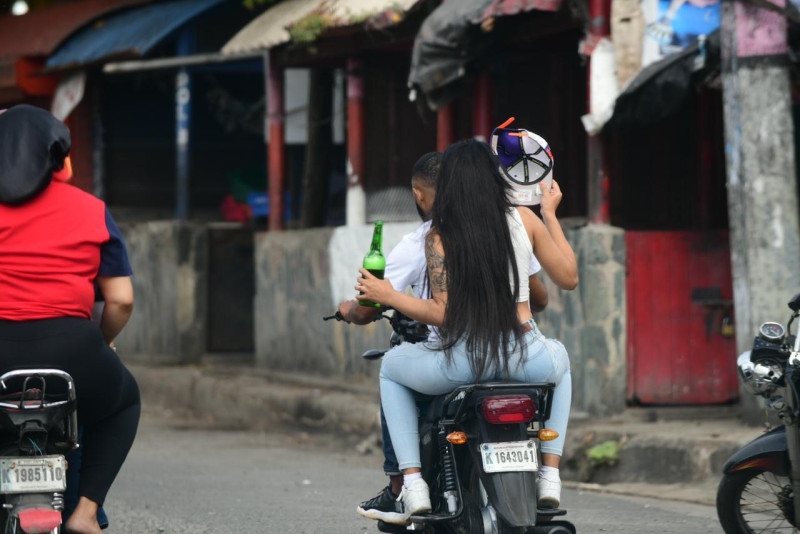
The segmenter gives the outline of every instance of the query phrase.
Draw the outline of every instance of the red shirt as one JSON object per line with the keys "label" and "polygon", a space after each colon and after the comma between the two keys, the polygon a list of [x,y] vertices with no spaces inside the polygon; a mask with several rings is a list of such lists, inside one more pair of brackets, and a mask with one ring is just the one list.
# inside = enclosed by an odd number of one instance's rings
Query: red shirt
{"label": "red shirt", "polygon": [[119,250],[120,244],[126,268],[102,274],[110,276],[131,275],[126,253],[117,229],[101,200],[72,186],[54,181],[39,195],[32,200],[19,206],[0,205],[0,319],[20,321],[69,316],[90,318],[94,302],[94,280],[101,272],[102,250],[118,237],[119,241],[112,249]]}

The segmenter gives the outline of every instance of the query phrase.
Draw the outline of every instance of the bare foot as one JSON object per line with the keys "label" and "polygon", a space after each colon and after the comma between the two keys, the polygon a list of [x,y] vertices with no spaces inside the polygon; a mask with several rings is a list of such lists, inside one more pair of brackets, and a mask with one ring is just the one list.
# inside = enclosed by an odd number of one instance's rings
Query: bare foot
{"label": "bare foot", "polygon": [[71,534],[101,534],[101,530],[99,524],[96,519],[92,520],[85,520],[82,518],[77,517],[74,513],[68,520],[65,525],[65,532]]}
{"label": "bare foot", "polygon": [[75,534],[101,534],[101,530],[96,518],[98,508],[98,504],[85,497],[81,496],[75,510],[65,524],[65,529],[66,533]]}

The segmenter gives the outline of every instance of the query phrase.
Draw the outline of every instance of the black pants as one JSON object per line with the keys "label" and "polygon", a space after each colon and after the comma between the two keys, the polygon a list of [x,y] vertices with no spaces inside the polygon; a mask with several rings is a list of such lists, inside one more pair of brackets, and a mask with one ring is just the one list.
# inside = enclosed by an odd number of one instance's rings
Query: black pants
{"label": "black pants", "polygon": [[106,345],[98,326],[85,319],[67,317],[21,322],[0,320],[0,372],[23,368],[49,367],[67,371],[75,381],[79,424],[84,426],[82,464],[80,472],[79,496],[84,496],[102,505],[107,493],[118,473],[134,441],[140,414],[139,390],[135,380],[114,351]]}

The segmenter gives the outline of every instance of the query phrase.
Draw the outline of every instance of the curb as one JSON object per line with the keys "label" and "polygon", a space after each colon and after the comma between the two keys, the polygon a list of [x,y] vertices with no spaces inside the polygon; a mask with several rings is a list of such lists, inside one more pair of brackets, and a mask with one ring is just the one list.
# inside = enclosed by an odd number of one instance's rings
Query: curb
{"label": "curb", "polygon": [[278,428],[322,429],[333,433],[363,437],[380,431],[379,405],[374,391],[371,395],[355,391],[336,390],[300,384],[301,379],[295,380],[295,384],[280,383],[254,373],[232,373],[228,371],[211,371],[188,367],[152,367],[128,365],[138,382],[146,410],[157,410],[166,415],[186,416],[200,419],[219,428],[262,431]]}
{"label": "curb", "polygon": [[[314,377],[246,368],[189,366],[163,367],[128,365],[140,385],[145,411],[157,411],[160,415],[192,418],[219,429],[264,431],[278,429],[329,432],[362,444],[358,448],[379,449],[380,421],[377,385],[350,384]],[[732,453],[759,434],[761,429],[745,426],[727,412],[711,413],[698,420],[659,418],[643,421],[635,408],[615,418],[598,419],[575,412],[571,421],[561,468],[565,485],[580,490],[635,496],[649,496],[696,503],[713,504],[722,467]],[[588,452],[593,446],[613,441],[617,452],[611,461],[597,465],[589,461]]]}

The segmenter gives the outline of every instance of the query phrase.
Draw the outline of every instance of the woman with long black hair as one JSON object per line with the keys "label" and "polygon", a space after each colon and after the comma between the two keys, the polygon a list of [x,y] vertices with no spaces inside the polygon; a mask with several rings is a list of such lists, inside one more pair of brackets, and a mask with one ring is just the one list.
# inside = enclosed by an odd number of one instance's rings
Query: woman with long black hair
{"label": "woman with long black hair", "polygon": [[[0,115],[0,309],[0,373],[13,369],[45,367],[64,370],[74,378],[77,401],[78,424],[84,427],[78,505],[65,524],[66,533],[101,534],[96,514],[134,442],[140,414],[140,397],[136,381],[110,346],[130,317],[133,305],[131,270],[122,235],[102,200],[62,182],[70,177],[68,155],[72,144],[68,128],[45,110],[21,104]],[[91,322],[96,282],[104,297],[105,306],[99,326]]]}
{"label": "woman with long black hair", "polygon": [[385,353],[381,370],[381,401],[404,480],[402,498],[406,517],[431,510],[428,486],[421,477],[417,412],[412,390],[431,395],[444,394],[463,384],[498,379],[556,383],[549,427],[559,432],[559,438],[542,446],[543,459],[539,482],[539,506],[558,507],[561,487],[558,470],[571,402],[571,382],[567,352],[559,341],[544,338],[536,326],[528,303],[527,268],[534,253],[549,276],[560,288],[573,289],[578,284],[577,261],[554,213],[562,195],[556,181],[541,200],[542,221],[527,208],[514,208],[509,199],[510,186],[500,174],[498,160],[486,144],[468,139],[450,146],[443,155],[433,212],[432,227],[426,238],[426,258],[431,291],[430,299],[418,299],[394,290],[388,280],[379,280],[363,269],[356,289],[365,293],[362,297],[387,305],[416,320],[439,328],[441,344],[403,344]]}

